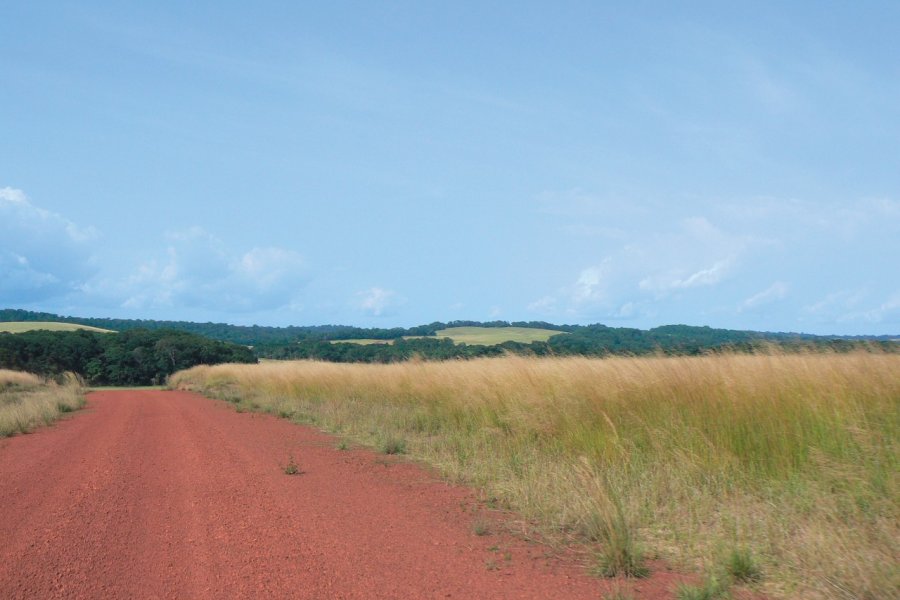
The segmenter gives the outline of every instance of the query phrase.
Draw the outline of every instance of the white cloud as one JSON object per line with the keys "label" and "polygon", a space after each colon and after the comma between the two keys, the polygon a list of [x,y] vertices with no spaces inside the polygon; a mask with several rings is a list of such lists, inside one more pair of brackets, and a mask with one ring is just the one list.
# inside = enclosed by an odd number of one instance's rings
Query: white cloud
{"label": "white cloud", "polygon": [[621,305],[618,309],[614,314],[615,317],[620,318],[626,319],[631,317],[636,314],[638,309],[637,305],[633,302],[629,301]]}
{"label": "white cloud", "polygon": [[868,294],[862,289],[850,289],[829,293],[823,298],[811,304],[806,305],[802,307],[802,312],[813,317],[824,317],[829,320],[833,320],[856,309],[864,300]]}
{"label": "white cloud", "polygon": [[609,274],[611,267],[609,257],[599,265],[583,269],[580,273],[572,289],[571,296],[573,302],[577,304],[594,303],[602,302],[606,297],[605,284],[605,278]]}
{"label": "white cloud", "polygon": [[678,270],[656,275],[642,279],[638,285],[639,289],[660,293],[664,293],[675,290],[714,285],[718,283],[726,276],[734,260],[731,257],[718,261],[709,267],[698,270],[682,278]]}
{"label": "white cloud", "polygon": [[749,297],[742,302],[738,309],[739,312],[752,310],[757,308],[785,298],[788,292],[789,288],[788,284],[780,281],[777,281],[767,288]]}
{"label": "white cloud", "polygon": [[[602,253],[599,261],[583,266],[577,270],[572,284],[549,293],[528,305],[529,311],[548,317],[565,314],[580,320],[608,319],[639,320],[657,316],[660,312],[673,313],[672,307],[681,304],[686,315],[675,319],[697,318],[711,307],[707,299],[736,293],[737,288],[746,285],[741,276],[752,264],[753,256],[778,250],[778,244],[771,239],[720,226],[708,217],[696,215],[677,218],[660,217],[654,213],[656,220],[650,218],[631,223],[626,243],[620,243]],[[736,314],[739,300],[731,299],[716,309]],[[606,237],[602,244],[617,242],[611,237]],[[608,226],[615,227],[619,224],[612,221]],[[666,207],[669,214],[677,209]],[[719,213],[710,207],[710,214]]]}
{"label": "white cloud", "polygon": [[889,320],[895,323],[900,320],[900,291],[894,293],[886,300],[876,307],[863,312],[859,315],[863,320],[874,323],[881,323]]}
{"label": "white cloud", "polygon": [[727,258],[717,262],[707,269],[702,269],[692,274],[687,278],[683,280],[677,280],[672,283],[673,287],[684,289],[693,287],[714,285],[723,279],[733,262],[731,258]]}
{"label": "white cloud", "polygon": [[[689,217],[667,225],[668,230],[656,231],[642,235],[633,233],[629,242],[606,256],[596,264],[581,269],[572,285],[551,296],[565,298],[568,304],[566,312],[575,316],[621,318],[628,318],[648,311],[650,303],[664,301],[674,294],[685,293],[695,289],[716,286],[723,282],[737,269],[740,257],[759,242],[747,236],[730,234],[720,229],[704,217]],[[533,309],[546,309],[546,301],[543,306],[533,303]],[[711,262],[710,257],[721,257]]]}
{"label": "white cloud", "polygon": [[275,289],[285,281],[306,270],[306,261],[298,253],[280,248],[271,247],[253,248],[238,259],[233,265],[233,272],[247,282],[263,290]]}
{"label": "white cloud", "polygon": [[34,205],[22,190],[6,187],[0,189],[0,301],[20,304],[62,297],[75,291],[95,273],[93,261],[93,242],[98,237],[95,229],[77,225],[63,216]]}
{"label": "white cloud", "polygon": [[[565,315],[578,321],[620,319],[642,324],[683,320],[741,327],[754,318],[754,324],[774,328],[800,328],[805,323],[816,323],[817,330],[850,330],[839,323],[886,323],[895,314],[889,299],[892,291],[888,265],[900,238],[900,201],[882,196],[855,198],[783,198],[768,196],[737,198],[706,198],[688,196],[649,198],[611,193],[596,195],[578,189],[540,194],[534,207],[554,222],[580,256],[570,257],[570,284],[537,292],[527,310],[546,317]],[[849,291],[826,294],[835,281],[842,282]],[[771,97],[774,105],[786,98]],[[778,94],[778,90],[771,88],[763,92]],[[772,83],[761,80],[763,89]]]}
{"label": "white cloud", "polygon": [[396,292],[379,287],[374,287],[357,293],[358,302],[357,307],[372,316],[383,316],[390,313],[395,308],[404,302],[403,298],[399,297]]}
{"label": "white cloud", "polygon": [[294,251],[274,247],[252,248],[244,252],[235,252],[215,236],[198,226],[165,234],[169,243],[164,256],[147,260],[138,266],[132,274],[120,279],[105,278],[85,290],[90,294],[109,298],[129,309],[170,307],[224,311],[258,311],[301,306],[298,296],[304,289],[308,281],[308,269],[304,258]]}
{"label": "white cloud", "polygon": [[552,315],[557,313],[557,298],[547,295],[527,305],[527,310],[531,312],[543,315]]}
{"label": "white cloud", "polygon": [[838,323],[849,323],[858,322],[874,324],[890,323],[895,327],[900,326],[900,291],[895,291],[882,301],[873,306],[870,299],[872,294],[864,290],[844,290],[829,294],[824,298],[813,304],[804,307],[803,311],[809,316],[817,320]]}

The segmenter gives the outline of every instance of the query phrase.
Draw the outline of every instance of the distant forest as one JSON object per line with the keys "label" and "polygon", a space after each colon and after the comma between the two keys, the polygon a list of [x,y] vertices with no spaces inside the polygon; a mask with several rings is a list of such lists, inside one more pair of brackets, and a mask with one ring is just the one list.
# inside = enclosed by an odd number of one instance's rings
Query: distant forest
{"label": "distant forest", "polygon": [[[219,323],[66,317],[53,314],[4,308],[0,313],[0,321],[55,321],[86,325],[123,332],[137,330],[154,331],[179,331],[252,348],[252,353],[244,347],[241,362],[254,357],[277,359],[315,359],[339,362],[394,362],[416,357],[435,360],[495,356],[510,352],[526,355],[547,356],[585,355],[602,356],[617,354],[639,355],[653,353],[678,354],[697,354],[713,351],[731,350],[752,352],[773,344],[789,349],[813,348],[843,351],[863,346],[880,348],[886,351],[899,351],[895,336],[817,336],[805,334],[744,331],[682,325],[669,325],[646,330],[600,325],[558,325],[541,321],[521,322],[493,321],[487,322],[465,321],[439,322],[408,328],[365,328],[336,325],[276,327],[260,326],[241,326]],[[496,345],[468,345],[430,336],[446,327],[519,327],[549,329],[565,334],[550,337],[546,342],[506,342]],[[378,339],[393,343],[364,345],[337,342],[355,339]],[[108,373],[103,373],[104,381],[116,379]],[[402,339],[409,336],[426,336],[418,339]],[[82,333],[57,333],[62,336]]]}
{"label": "distant forest", "polygon": [[136,329],[120,333],[101,333],[83,330],[70,332],[37,330],[14,334],[0,332],[0,368],[26,371],[47,376],[53,376],[69,371],[80,374],[89,384],[124,386],[162,384],[171,373],[200,364],[215,364],[229,362],[256,363],[258,358],[247,347],[206,338],[198,335],[176,330],[154,330]]}

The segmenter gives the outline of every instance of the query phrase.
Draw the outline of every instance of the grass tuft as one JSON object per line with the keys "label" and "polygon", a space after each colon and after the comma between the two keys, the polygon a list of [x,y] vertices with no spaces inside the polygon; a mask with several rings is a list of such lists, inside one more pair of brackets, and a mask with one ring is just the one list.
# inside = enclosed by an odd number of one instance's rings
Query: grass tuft
{"label": "grass tuft", "polygon": [[715,577],[709,577],[704,583],[699,585],[685,584],[679,584],[676,593],[677,600],[716,600],[730,597],[728,586],[722,583]]}
{"label": "grass tuft", "polygon": [[615,533],[603,546],[597,560],[597,574],[608,578],[620,576],[639,578],[647,577],[650,572],[644,563],[643,554],[628,531],[620,531]]}
{"label": "grass tuft", "polygon": [[388,455],[401,455],[407,453],[407,444],[405,439],[392,436],[387,436],[381,441],[380,448],[381,452]]}
{"label": "grass tuft", "polygon": [[727,559],[726,568],[728,574],[735,582],[742,583],[754,583],[762,580],[762,572],[761,568],[748,548],[740,548],[732,551]]}

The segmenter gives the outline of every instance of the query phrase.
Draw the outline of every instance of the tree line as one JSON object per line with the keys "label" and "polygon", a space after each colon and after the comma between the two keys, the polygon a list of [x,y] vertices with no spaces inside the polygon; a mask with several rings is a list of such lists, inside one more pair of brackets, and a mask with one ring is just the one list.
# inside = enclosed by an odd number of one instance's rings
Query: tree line
{"label": "tree line", "polygon": [[253,348],[259,357],[274,359],[309,359],[339,362],[391,363],[417,358],[428,360],[465,359],[499,356],[509,353],[526,356],[579,356],[602,357],[616,355],[631,355],[636,356],[652,354],[679,355],[698,355],[711,352],[769,352],[773,345],[787,352],[804,351],[829,351],[844,352],[856,349],[872,349],[888,352],[900,352],[900,344],[892,342],[824,339],[784,338],[776,341],[762,336],[746,335],[727,336],[720,331],[649,331],[598,326],[563,335],[553,336],[547,341],[524,343],[508,341],[495,345],[477,345],[457,344],[445,338],[398,339],[389,344],[361,344],[308,340],[287,344],[266,344]]}
{"label": "tree line", "polygon": [[[254,357],[277,359],[313,359],[340,362],[396,362],[418,357],[430,360],[462,359],[501,355],[508,352],[537,356],[571,356],[640,355],[654,353],[691,355],[724,350],[754,352],[774,344],[786,349],[826,349],[838,351],[875,346],[886,351],[898,351],[897,336],[818,336],[806,334],[733,330],[702,326],[668,325],[645,330],[596,324],[586,325],[559,325],[545,322],[469,321],[434,322],[409,328],[364,328],[340,325],[274,327],[262,326],[240,326],[218,323],[65,317],[54,314],[4,308],[0,313],[0,321],[59,321],[116,330],[122,335],[138,331],[166,336],[179,332],[252,347],[235,350],[242,358],[236,362],[246,362]],[[510,342],[490,346],[458,344],[433,336],[442,329],[467,326],[482,327],[519,327],[549,329],[560,333],[543,342],[522,343]],[[100,368],[95,361],[86,371],[71,369],[99,382],[110,382],[123,379],[116,367]],[[353,339],[375,339],[391,343],[365,345],[339,342]],[[221,361],[208,350],[207,355],[198,362]],[[145,369],[131,366],[126,373],[139,372],[146,381]],[[140,350],[140,364],[145,366],[160,360],[157,356],[147,363]],[[121,364],[112,350],[110,364]],[[153,375],[161,381],[167,373],[161,370]],[[426,336],[405,340],[405,336]]]}
{"label": "tree line", "polygon": [[101,333],[82,330],[69,332],[39,330],[13,334],[0,332],[0,368],[25,371],[52,377],[68,371],[80,374],[89,384],[126,386],[162,384],[171,373],[200,364],[215,364],[229,362],[254,363],[258,360],[250,348],[215,340],[177,330],[156,330],[137,329],[118,333]]}

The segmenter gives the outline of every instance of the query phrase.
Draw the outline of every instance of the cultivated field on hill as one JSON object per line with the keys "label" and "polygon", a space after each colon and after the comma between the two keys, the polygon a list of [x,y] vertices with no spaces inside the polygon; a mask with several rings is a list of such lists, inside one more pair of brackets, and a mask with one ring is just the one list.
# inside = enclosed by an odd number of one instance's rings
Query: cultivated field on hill
{"label": "cultivated field on hill", "polygon": [[390,344],[394,340],[388,339],[360,338],[358,339],[351,339],[329,340],[332,344],[341,343],[348,343],[362,345],[385,344]]}
{"label": "cultivated field on hill", "polygon": [[[547,341],[551,336],[563,333],[559,331],[539,328],[517,327],[454,327],[437,330],[434,337],[439,338],[448,338],[458,344],[463,343],[470,345],[495,345],[510,341],[526,344],[537,341]],[[358,339],[330,340],[334,343],[353,343],[362,345],[381,344],[390,344],[393,340],[372,339]],[[421,339],[426,336],[404,336],[404,339]]]}
{"label": "cultivated field on hill", "polygon": [[765,355],[712,355],[699,357],[581,358],[506,358],[432,363],[419,361],[386,365],[294,362],[198,367],[172,376],[170,385],[228,399],[245,409],[261,410],[318,426],[352,439],[426,460],[451,479],[478,485],[489,499],[518,510],[548,535],[598,543],[600,571],[638,572],[642,553],[720,578],[723,570],[737,570],[775,597],[846,598],[897,597],[900,526],[897,481],[900,428],[900,355],[858,352],[781,354],[774,351]]}
{"label": "cultivated field on hill", "polygon": [[20,333],[28,331],[38,330],[59,331],[68,331],[85,330],[97,332],[113,332],[110,330],[85,325],[57,322],[31,321],[20,321],[18,322],[0,322],[0,332]]}
{"label": "cultivated field on hill", "polygon": [[39,426],[49,424],[65,413],[81,408],[84,404],[83,388],[75,376],[67,376],[63,384],[49,382],[29,373],[0,369],[0,438],[30,431]]}
{"label": "cultivated field on hill", "polygon": [[530,343],[536,341],[545,341],[554,335],[559,335],[560,331],[536,328],[514,327],[453,327],[436,331],[436,337],[443,338],[450,338],[456,343],[491,345],[499,344],[508,341],[524,343]]}

